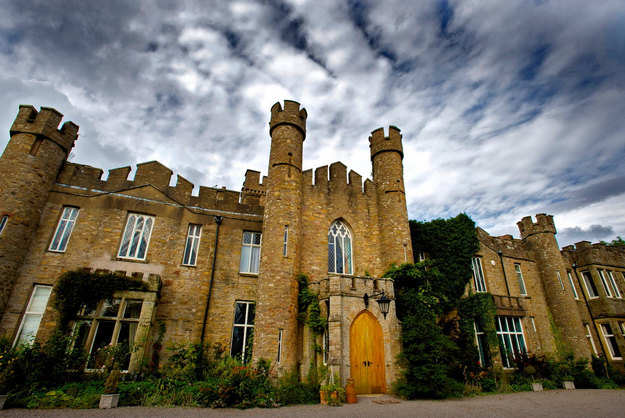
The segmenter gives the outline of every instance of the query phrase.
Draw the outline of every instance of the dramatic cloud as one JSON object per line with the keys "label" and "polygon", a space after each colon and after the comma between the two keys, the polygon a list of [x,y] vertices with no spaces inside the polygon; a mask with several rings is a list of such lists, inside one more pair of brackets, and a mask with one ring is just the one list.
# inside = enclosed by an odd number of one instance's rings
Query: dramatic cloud
{"label": "dramatic cloud", "polygon": [[559,231],[559,239],[569,242],[576,243],[583,240],[595,242],[601,240],[610,241],[615,238],[613,227],[606,227],[599,225],[592,225],[586,229],[578,227],[565,228]]}
{"label": "dramatic cloud", "polygon": [[[54,107],[82,127],[72,161],[108,169],[156,159],[197,185],[224,186],[238,191],[247,167],[265,172],[269,150],[268,123],[270,105],[287,98],[301,102],[309,112],[308,135],[305,144],[305,168],[314,168],[339,160],[366,177],[371,171],[367,137],[373,129],[391,124],[400,127],[404,136],[405,168],[410,218],[423,220],[465,212],[492,234],[512,233],[521,217],[543,212],[555,215],[561,245],[578,239],[601,240],[592,225],[601,225],[615,235],[625,235],[625,220],[621,214],[625,203],[625,121],[625,7],[621,0],[606,0],[598,4],[580,0],[524,1],[471,1],[346,0],[184,1],[46,2],[42,0],[8,0],[0,17],[0,125],[7,131],[20,103]],[[0,138],[2,148],[9,137]]]}

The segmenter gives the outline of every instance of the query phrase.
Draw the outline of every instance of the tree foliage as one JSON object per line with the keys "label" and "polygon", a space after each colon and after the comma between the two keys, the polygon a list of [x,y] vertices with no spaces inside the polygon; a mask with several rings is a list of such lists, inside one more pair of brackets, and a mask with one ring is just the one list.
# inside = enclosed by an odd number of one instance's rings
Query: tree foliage
{"label": "tree foliage", "polygon": [[616,239],[613,240],[609,243],[605,241],[599,241],[602,243],[608,246],[615,247],[625,248],[625,241],[621,236],[617,236]]}
{"label": "tree foliage", "polygon": [[455,306],[464,293],[467,284],[471,279],[472,275],[471,266],[471,259],[479,249],[479,243],[475,230],[475,225],[468,215],[462,213],[453,218],[447,219],[438,219],[428,222],[410,221],[410,228],[414,254],[424,252],[432,261],[432,267],[437,269],[443,275],[442,279],[432,283],[432,290],[437,294],[445,296],[443,303],[449,308]]}

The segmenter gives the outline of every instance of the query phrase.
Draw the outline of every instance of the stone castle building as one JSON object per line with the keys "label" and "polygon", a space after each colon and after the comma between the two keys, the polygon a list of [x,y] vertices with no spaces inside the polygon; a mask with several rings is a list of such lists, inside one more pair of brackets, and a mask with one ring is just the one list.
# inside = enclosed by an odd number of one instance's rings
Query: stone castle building
{"label": "stone castle building", "polygon": [[[402,137],[399,128],[377,129],[369,137],[374,178],[365,180],[339,162],[312,170],[302,169],[307,113],[296,101],[272,106],[270,124],[271,147],[267,177],[248,169],[241,192],[204,187],[194,196],[194,185],[179,175],[175,186],[170,186],[172,171],[156,161],[139,164],[132,180],[129,166],[110,170],[105,181],[101,169],[66,161],[78,137],[78,126],[68,121],[58,130],[62,115],[54,109],[22,106],[10,131],[11,138],[0,161],[0,332],[18,344],[50,335],[57,319],[50,303],[52,287],[63,272],[82,269],[113,272],[144,279],[146,290],[116,292],[114,301],[102,301],[95,311],[77,313],[73,328],[88,351],[94,352],[104,344],[125,342],[137,345],[127,368],[135,368],[143,358],[151,356],[152,342],[160,338],[165,346],[175,342],[221,343],[231,354],[245,359],[268,358],[279,375],[299,367],[303,374],[313,359],[327,364],[344,379],[354,377],[358,393],[384,392],[399,374],[395,359],[400,350],[400,327],[392,302],[388,315],[382,314],[375,298],[394,298],[393,283],[382,276],[392,263],[414,262],[404,190]],[[528,217],[519,223],[522,238],[492,237],[478,227],[481,249],[474,259],[473,292],[491,291],[497,304],[497,327],[503,349],[497,361],[511,367],[506,349],[546,353],[556,348],[549,317],[578,354],[605,353],[616,365],[622,364],[625,324],[624,285],[625,251],[583,242],[559,251],[552,217],[538,214],[536,224]],[[319,297],[321,312],[328,320],[328,330],[317,337],[298,321],[298,274],[306,274]],[[484,340],[476,329],[476,344],[481,347]],[[322,347],[321,354],[312,348],[314,343]]]}

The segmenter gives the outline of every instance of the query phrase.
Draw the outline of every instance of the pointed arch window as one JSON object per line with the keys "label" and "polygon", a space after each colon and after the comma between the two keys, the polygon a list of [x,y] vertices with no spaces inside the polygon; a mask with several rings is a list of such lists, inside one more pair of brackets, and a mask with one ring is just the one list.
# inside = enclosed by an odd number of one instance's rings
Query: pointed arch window
{"label": "pointed arch window", "polygon": [[352,274],[352,239],[350,231],[344,223],[337,219],[330,227],[328,234],[328,273]]}

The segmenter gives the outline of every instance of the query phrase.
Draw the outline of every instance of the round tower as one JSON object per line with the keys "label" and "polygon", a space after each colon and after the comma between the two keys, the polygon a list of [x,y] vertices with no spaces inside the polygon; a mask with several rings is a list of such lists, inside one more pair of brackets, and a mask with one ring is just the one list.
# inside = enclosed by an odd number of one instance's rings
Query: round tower
{"label": "round tower", "polygon": [[0,238],[0,318],[4,312],[10,293],[39,224],[41,216],[54,182],[64,162],[67,158],[78,136],[78,126],[71,122],[65,122],[59,131],[58,127],[63,115],[54,109],[42,107],[38,113],[31,105],[21,105],[17,117],[10,130],[10,140],[0,160],[0,217],[8,216],[8,220]]}
{"label": "round tower", "polygon": [[572,292],[566,279],[567,273],[555,234],[557,233],[552,215],[537,214],[535,224],[530,216],[526,217],[517,223],[522,239],[527,242],[530,248],[534,253],[542,282],[547,303],[554,322],[560,331],[564,343],[569,345],[577,357],[589,357],[590,353],[580,315]]}
{"label": "round tower", "polygon": [[303,142],[305,138],[307,113],[297,102],[285,100],[284,108],[277,102],[271,109],[270,129],[271,143],[263,226],[261,259],[258,284],[253,355],[255,359],[262,358],[271,360],[280,374],[292,371],[297,364],[298,356],[298,289],[297,276],[300,272],[300,234],[302,195],[302,162]]}
{"label": "round tower", "polygon": [[382,270],[386,270],[392,263],[399,264],[414,261],[413,256],[405,193],[403,170],[403,155],[402,136],[398,127],[389,126],[389,136],[385,136],[383,128],[375,129],[369,137],[373,170],[373,181],[376,185],[378,200],[378,210],[381,247]]}

